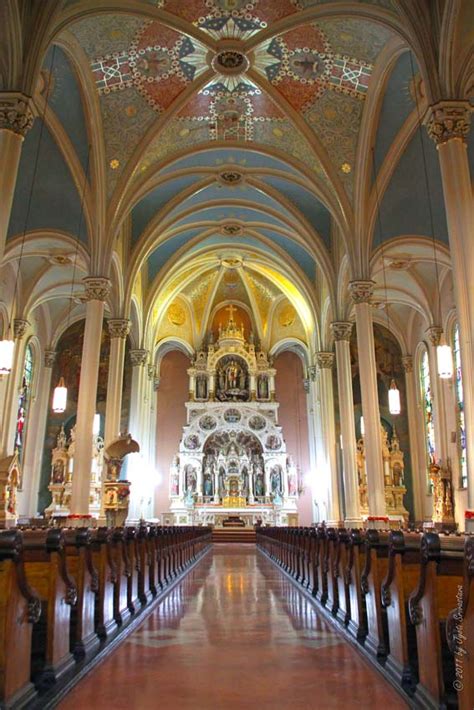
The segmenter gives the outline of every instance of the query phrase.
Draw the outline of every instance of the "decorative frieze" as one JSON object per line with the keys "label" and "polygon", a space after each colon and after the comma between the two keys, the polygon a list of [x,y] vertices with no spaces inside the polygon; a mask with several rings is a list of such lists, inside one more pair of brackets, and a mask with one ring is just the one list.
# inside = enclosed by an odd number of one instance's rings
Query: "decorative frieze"
{"label": "decorative frieze", "polygon": [[46,350],[44,353],[44,366],[47,368],[52,368],[55,362],[56,356],[56,351],[50,350]]}
{"label": "decorative frieze", "polygon": [[425,123],[429,137],[439,146],[451,140],[456,139],[465,142],[470,130],[471,112],[471,107],[468,101],[442,101],[429,107],[425,120]]}
{"label": "decorative frieze", "polygon": [[348,321],[336,321],[331,324],[331,331],[335,341],[350,341],[351,336],[353,327],[353,323]]}
{"label": "decorative frieze", "polygon": [[407,355],[402,357],[402,365],[405,373],[408,374],[413,372],[413,358],[411,355]]}
{"label": "decorative frieze", "polygon": [[371,298],[372,298],[375,284],[375,282],[371,280],[354,280],[349,283],[349,287],[351,294],[353,300],[355,304],[366,303],[370,302]]}
{"label": "decorative frieze", "polygon": [[148,357],[148,350],[144,349],[136,349],[130,351],[130,360],[133,367],[140,366],[144,366],[147,361]]}
{"label": "decorative frieze", "polygon": [[111,283],[110,279],[103,277],[87,277],[83,279],[85,289],[84,298],[85,301],[97,300],[98,301],[105,301],[110,293]]}
{"label": "decorative frieze", "polygon": [[129,335],[131,327],[131,323],[129,319],[109,319],[107,323],[109,334],[111,338],[120,338],[125,339]]}
{"label": "decorative frieze", "polygon": [[17,339],[22,339],[25,334],[29,326],[29,321],[25,319],[15,318],[13,322],[14,337]]}
{"label": "decorative frieze", "polygon": [[320,369],[331,369],[334,364],[334,353],[330,352],[321,352],[316,352],[316,358],[317,364]]}
{"label": "decorative frieze", "polygon": [[20,93],[0,93],[0,129],[8,130],[24,138],[33,125],[34,117],[31,107],[31,99]]}

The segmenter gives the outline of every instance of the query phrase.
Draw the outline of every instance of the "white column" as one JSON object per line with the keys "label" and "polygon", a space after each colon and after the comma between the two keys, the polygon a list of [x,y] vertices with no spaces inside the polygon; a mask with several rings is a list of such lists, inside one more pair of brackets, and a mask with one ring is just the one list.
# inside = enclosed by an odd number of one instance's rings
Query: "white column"
{"label": "white column", "polygon": [[23,491],[19,496],[19,514],[31,517],[35,516],[37,512],[39,486],[46,425],[50,403],[52,369],[55,361],[56,352],[47,349],[44,353],[44,367],[40,368],[37,387],[34,399],[31,403],[28,415],[28,424],[26,436],[26,444],[23,462]]}
{"label": "white column", "polygon": [[130,350],[130,358],[132,366],[131,398],[130,405],[129,431],[140,447],[140,453],[127,456],[126,474],[127,478],[131,483],[129,511],[128,516],[128,521],[137,521],[144,512],[145,500],[147,493],[147,477],[150,473],[146,464],[146,445],[143,426],[144,414],[145,382],[147,378],[146,365],[148,357],[148,350],[144,349]]}
{"label": "white column", "polygon": [[[468,101],[442,101],[430,107],[427,113],[426,120],[428,134],[436,142],[439,158],[448,228],[456,308],[460,333],[460,346],[462,367],[468,474],[468,509],[474,513],[474,278],[474,250],[471,245],[474,232],[474,210],[466,141],[470,126],[471,107]],[[474,532],[474,521],[466,521],[467,529]]]}
{"label": "white column", "polygon": [[354,408],[352,382],[352,374],[350,354],[350,340],[353,326],[352,322],[338,321],[331,324],[332,332],[335,342],[340,422],[342,447],[345,512],[345,527],[358,527],[361,523],[356,452],[356,438],[354,416]]}
{"label": "white column", "polygon": [[434,414],[434,423],[436,452],[437,458],[442,460],[442,464],[446,466],[448,453],[448,446],[446,422],[445,389],[447,385],[447,381],[440,378],[437,373],[437,345],[439,344],[442,332],[442,328],[438,326],[433,326],[428,329],[428,334],[430,343],[429,348],[430,377]]}
{"label": "white column", "polygon": [[29,326],[29,322],[24,319],[15,318],[13,322],[13,328],[15,343],[13,367],[7,378],[2,420],[1,435],[1,457],[8,456],[14,452],[14,445],[18,408],[19,391],[21,386],[21,379],[23,371],[25,351],[25,344],[23,338]]}
{"label": "white column", "polygon": [[120,434],[120,425],[121,415],[123,382],[126,339],[130,331],[130,321],[127,319],[109,319],[107,323],[110,339],[110,350],[108,376],[104,440],[106,446]]}
{"label": "white column", "polygon": [[319,487],[317,460],[317,447],[318,433],[317,420],[320,420],[320,414],[317,393],[317,385],[316,381],[317,371],[316,365],[308,368],[308,378],[304,379],[304,387],[307,397],[306,396],[308,427],[308,436],[310,468],[310,476],[309,481],[311,489],[313,522],[322,522],[324,516],[321,507]]}
{"label": "white column", "polygon": [[365,431],[365,446],[368,486],[368,492],[369,512],[371,516],[384,516],[386,513],[380,427],[380,418],[378,396],[374,341],[372,315],[370,300],[373,293],[374,282],[366,280],[357,280],[350,283],[350,288],[355,307],[358,353],[359,371]]}
{"label": "white column", "polygon": [[[415,513],[415,520],[423,520],[424,516],[423,498],[422,493],[426,488],[426,463],[420,465],[419,456],[419,450],[417,438],[417,432],[419,429],[419,418],[417,409],[416,388],[416,378],[413,368],[413,359],[411,355],[402,356],[402,363],[405,374],[406,402],[407,410],[409,433],[410,455],[412,474],[413,493]],[[423,471],[423,480],[420,480],[420,472]]]}
{"label": "white column", "polygon": [[33,116],[30,106],[30,98],[20,93],[0,93],[0,196],[0,263],[3,257],[18,171],[23,141],[27,133],[33,124]]}
{"label": "white column", "polygon": [[338,527],[342,520],[340,504],[336,452],[336,443],[334,409],[333,379],[332,370],[334,363],[334,354],[330,352],[317,352],[316,359],[319,373],[321,412],[323,435],[323,457],[327,486],[328,516],[328,524]]}
{"label": "white column", "polygon": [[130,359],[132,368],[131,394],[129,424],[129,431],[142,447],[142,437],[141,416],[143,409],[143,402],[142,398],[145,375],[145,367],[148,357],[148,350],[144,349],[136,349],[130,351]]}
{"label": "white column", "polygon": [[81,371],[77,411],[76,428],[76,441],[70,510],[72,515],[87,515],[89,511],[90,484],[93,437],[93,423],[96,407],[97,390],[102,328],[103,324],[104,304],[110,289],[110,280],[102,277],[88,277],[83,280],[85,287],[85,298],[87,302],[84,338],[81,360]]}

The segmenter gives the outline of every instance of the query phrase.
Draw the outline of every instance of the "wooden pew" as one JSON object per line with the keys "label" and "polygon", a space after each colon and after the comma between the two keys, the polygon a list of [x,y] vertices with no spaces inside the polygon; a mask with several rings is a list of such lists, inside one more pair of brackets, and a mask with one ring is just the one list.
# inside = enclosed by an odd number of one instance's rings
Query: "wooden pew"
{"label": "wooden pew", "polygon": [[417,587],[420,571],[420,554],[421,536],[417,533],[406,533],[398,530],[389,532],[389,553],[387,573],[381,588],[382,604],[387,612],[387,616],[389,643],[389,653],[387,657],[385,668],[390,675],[408,692],[413,692],[418,679],[418,660],[415,630],[409,619],[408,608],[408,599],[411,593]]}
{"label": "wooden pew", "polygon": [[456,594],[456,607],[449,612],[446,624],[446,637],[449,649],[454,657],[454,676],[453,687],[457,690],[459,710],[472,710],[474,706],[474,673],[473,669],[474,661],[474,536],[465,537],[464,549],[463,582],[462,590]]}
{"label": "wooden pew", "polygon": [[28,530],[23,531],[23,556],[28,583],[37,590],[42,606],[42,616],[33,629],[32,650],[32,679],[38,690],[45,690],[50,687],[74,666],[74,659],[70,651],[70,637],[71,607],[77,603],[77,589],[67,570],[64,543],[64,530],[52,528],[48,529]]}
{"label": "wooden pew", "polygon": [[326,606],[333,616],[336,616],[339,607],[337,573],[337,557],[338,535],[336,528],[327,528],[327,541],[325,563],[325,570],[327,578],[327,597]]}
{"label": "wooden pew", "polygon": [[138,596],[140,603],[144,606],[148,604],[156,594],[156,587],[154,578],[155,570],[155,558],[154,554],[150,554],[150,548],[149,541],[153,528],[145,525],[140,525],[138,529],[136,538],[139,563],[138,574]]}
{"label": "wooden pew", "polygon": [[137,613],[141,607],[141,603],[139,599],[139,590],[140,558],[138,553],[137,536],[137,530],[134,526],[125,527],[124,534],[124,542],[127,558],[128,556],[129,574],[127,577],[127,604],[131,614]]}
{"label": "wooden pew", "polygon": [[96,632],[95,615],[96,596],[99,590],[99,584],[98,573],[93,564],[91,548],[91,531],[85,527],[65,530],[65,545],[67,568],[76,585],[77,591],[77,604],[71,609],[70,649],[76,660],[81,660],[97,651],[100,641]]}
{"label": "wooden pew", "polygon": [[[463,577],[464,539],[456,536],[440,536],[432,532],[427,532],[422,536],[420,567],[418,585],[409,598],[409,606],[410,618],[415,627],[418,651],[418,671],[419,681],[415,694],[415,699],[427,705],[431,704],[433,707],[452,706],[456,699],[454,655],[448,649],[446,638],[446,619],[456,602],[458,593],[463,587]],[[474,659],[472,659],[469,676],[474,674]]]}
{"label": "wooden pew", "polygon": [[334,573],[337,586],[338,600],[338,605],[336,617],[344,626],[348,625],[351,615],[348,572],[349,560],[349,549],[348,549],[350,537],[349,532],[345,529],[337,529],[336,552],[334,563]]}
{"label": "wooden pew", "polygon": [[381,602],[381,592],[382,582],[386,575],[388,568],[389,536],[387,531],[367,530],[364,537],[365,561],[361,576],[361,591],[365,602],[367,625],[367,633],[364,646],[376,659],[383,659],[387,656],[389,651],[387,613]]}
{"label": "wooden pew", "polygon": [[356,529],[351,529],[347,545],[348,555],[346,572],[350,606],[350,617],[348,623],[348,628],[352,635],[359,641],[363,641],[367,634],[367,618],[366,611],[365,596],[362,592],[361,579],[362,575],[363,555],[362,551],[363,547],[364,539],[360,530]]}
{"label": "wooden pew", "polygon": [[37,693],[30,679],[31,669],[32,625],[38,622],[41,614],[41,602],[37,594],[29,585],[26,578],[22,555],[22,538],[19,530],[0,530],[0,706],[7,708],[17,705],[25,706],[33,701]]}
{"label": "wooden pew", "polygon": [[318,542],[317,551],[317,557],[315,558],[317,581],[317,590],[315,596],[318,602],[325,606],[327,601],[328,591],[327,572],[328,574],[327,563],[327,549],[328,541],[326,527],[322,525],[317,527],[317,538]]}
{"label": "wooden pew", "polygon": [[312,527],[310,531],[309,538],[309,578],[308,589],[313,596],[316,596],[318,583],[317,570],[319,554],[319,542],[316,528]]}
{"label": "wooden pew", "polygon": [[147,539],[146,544],[147,543],[149,580],[148,585],[152,597],[157,596],[159,590],[158,571],[157,555],[156,542],[158,533],[158,529],[155,525],[151,525],[148,529]]}
{"label": "wooden pew", "polygon": [[128,582],[131,572],[130,565],[130,561],[125,540],[125,529],[122,527],[117,527],[112,530],[111,541],[111,554],[114,566],[116,570],[116,581],[114,587],[114,617],[118,626],[123,627],[131,619],[131,612],[128,603]]}
{"label": "wooden pew", "polygon": [[95,628],[98,636],[101,641],[107,640],[117,632],[117,625],[114,608],[115,590],[117,583],[117,568],[113,559],[111,544],[112,531],[107,528],[99,528],[91,532],[91,542],[92,562],[98,574],[98,588],[95,601]]}

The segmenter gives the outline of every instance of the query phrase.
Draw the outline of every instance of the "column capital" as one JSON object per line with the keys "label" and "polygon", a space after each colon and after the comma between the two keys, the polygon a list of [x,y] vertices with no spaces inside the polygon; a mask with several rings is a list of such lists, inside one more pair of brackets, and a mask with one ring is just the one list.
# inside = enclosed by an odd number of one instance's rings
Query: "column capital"
{"label": "column capital", "polygon": [[13,326],[14,336],[17,339],[22,339],[25,334],[30,324],[28,320],[19,318],[15,318],[13,322]]}
{"label": "column capital", "polygon": [[56,351],[52,350],[45,350],[44,353],[44,367],[48,368],[52,368],[55,362],[56,356],[57,355]]}
{"label": "column capital", "polygon": [[402,366],[405,373],[408,374],[413,372],[413,358],[411,355],[407,355],[402,357]]}
{"label": "column capital", "polygon": [[85,290],[84,299],[86,302],[92,300],[105,301],[110,293],[111,283],[110,279],[103,277],[85,277],[83,280]]}
{"label": "column capital", "polygon": [[351,294],[353,300],[355,304],[366,303],[370,302],[374,290],[375,282],[371,280],[364,280],[354,280],[349,283],[349,287]]}
{"label": "column capital", "polygon": [[468,101],[448,101],[439,102],[430,106],[427,111],[424,121],[429,137],[439,146],[451,140],[456,139],[465,142],[470,130],[471,112],[471,107]]}
{"label": "column capital", "polygon": [[19,135],[24,138],[33,125],[34,115],[31,107],[32,101],[30,97],[18,92],[0,92],[0,129],[7,130]]}
{"label": "column capital", "polygon": [[111,338],[120,338],[125,339],[129,335],[131,327],[131,321],[128,319],[114,319],[116,318],[107,320],[108,331]]}
{"label": "column capital", "polygon": [[428,333],[428,337],[432,345],[435,347],[439,345],[443,331],[442,327],[434,325],[428,328],[426,332]]}
{"label": "column capital", "polygon": [[144,349],[135,349],[130,351],[130,358],[132,367],[141,366],[145,365],[148,357],[148,350]]}
{"label": "column capital", "polygon": [[351,337],[353,327],[353,323],[349,321],[335,321],[330,324],[331,331],[335,341],[349,341]]}
{"label": "column capital", "polygon": [[334,352],[325,352],[321,351],[316,353],[316,358],[317,364],[320,369],[332,369],[334,362]]}

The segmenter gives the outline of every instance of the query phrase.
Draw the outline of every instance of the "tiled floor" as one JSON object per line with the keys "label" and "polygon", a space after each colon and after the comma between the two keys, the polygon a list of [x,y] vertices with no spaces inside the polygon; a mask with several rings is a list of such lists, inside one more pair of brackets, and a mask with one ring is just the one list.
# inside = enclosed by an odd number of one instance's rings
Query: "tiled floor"
{"label": "tiled floor", "polygon": [[390,686],[366,662],[319,617],[315,609],[285,576],[252,545],[220,544],[197,566],[127,640],[76,687],[59,707],[63,710],[101,709],[164,710],[304,710],[339,708],[359,708],[393,710],[407,707]]}

